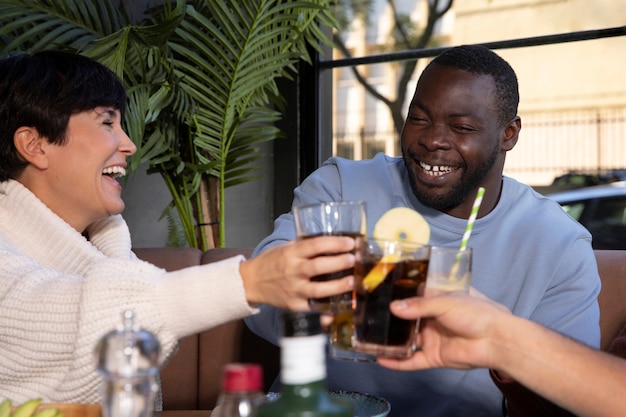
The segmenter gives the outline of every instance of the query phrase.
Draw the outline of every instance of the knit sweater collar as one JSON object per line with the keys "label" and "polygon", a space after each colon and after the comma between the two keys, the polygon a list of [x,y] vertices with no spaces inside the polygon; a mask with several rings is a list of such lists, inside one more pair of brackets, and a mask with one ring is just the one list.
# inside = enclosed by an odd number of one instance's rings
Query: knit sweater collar
{"label": "knit sweater collar", "polygon": [[89,268],[91,264],[107,257],[132,258],[130,234],[127,225],[120,215],[110,217],[97,222],[88,227],[89,241],[52,211],[29,190],[16,180],[0,182],[0,247],[13,248],[25,255],[49,267],[69,273],[81,274]]}

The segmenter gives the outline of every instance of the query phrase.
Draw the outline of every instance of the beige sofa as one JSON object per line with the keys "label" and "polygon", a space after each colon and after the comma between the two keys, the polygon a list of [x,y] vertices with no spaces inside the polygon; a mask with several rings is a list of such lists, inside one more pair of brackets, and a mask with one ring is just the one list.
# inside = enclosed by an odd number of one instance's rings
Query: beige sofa
{"label": "beige sofa", "polygon": [[[237,320],[187,338],[181,343],[179,351],[164,368],[161,373],[164,410],[188,409],[213,409],[220,390],[222,366],[230,362],[254,362],[263,365],[266,392],[279,372],[279,351],[277,347],[258,337],[248,330],[242,320]],[[601,346],[603,350],[609,350],[612,341],[619,335],[623,334],[626,323],[626,251],[599,250],[595,251],[603,287],[599,299],[601,313],[600,322],[602,337]],[[239,254],[250,257],[251,248],[241,248],[213,249],[203,252],[197,249],[183,248],[145,248],[134,250],[139,257],[168,270],[174,270],[189,266],[209,263]]]}

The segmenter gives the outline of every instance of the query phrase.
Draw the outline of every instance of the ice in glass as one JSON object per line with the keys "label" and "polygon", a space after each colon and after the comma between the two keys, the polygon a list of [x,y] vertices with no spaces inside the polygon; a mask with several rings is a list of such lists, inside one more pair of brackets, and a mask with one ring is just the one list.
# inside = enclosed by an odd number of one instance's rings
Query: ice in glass
{"label": "ice in glass", "polygon": [[415,341],[417,321],[400,319],[392,314],[389,309],[390,301],[424,295],[431,246],[407,242],[370,239],[362,244],[357,250],[357,258],[355,268],[355,298],[353,348],[356,351],[385,356],[402,358],[410,356],[416,349]]}

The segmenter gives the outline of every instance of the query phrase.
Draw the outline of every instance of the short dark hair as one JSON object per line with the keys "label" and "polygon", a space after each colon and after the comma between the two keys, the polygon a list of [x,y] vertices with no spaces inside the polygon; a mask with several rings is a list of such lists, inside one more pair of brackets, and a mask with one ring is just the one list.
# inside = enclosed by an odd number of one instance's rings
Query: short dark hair
{"label": "short dark hair", "polygon": [[494,79],[496,90],[495,103],[499,110],[499,122],[504,124],[511,120],[516,116],[519,102],[519,92],[518,81],[515,73],[511,66],[501,57],[489,49],[485,47],[477,45],[460,45],[446,50],[434,59],[431,63],[455,68],[479,75],[489,75]]}
{"label": "short dark hair", "polygon": [[65,143],[68,123],[71,115],[103,106],[110,106],[124,113],[127,99],[125,90],[121,81],[113,72],[103,65],[90,58],[69,52],[49,50],[32,54],[21,53],[0,60],[0,182],[16,177],[28,164],[19,155],[13,143],[13,135],[20,126],[33,127],[51,143],[62,145]]}

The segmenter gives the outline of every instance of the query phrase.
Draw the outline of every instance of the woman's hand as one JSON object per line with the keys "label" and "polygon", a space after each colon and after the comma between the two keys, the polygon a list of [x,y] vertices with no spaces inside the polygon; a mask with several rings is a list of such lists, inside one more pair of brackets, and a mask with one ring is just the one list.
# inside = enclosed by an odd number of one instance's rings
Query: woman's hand
{"label": "woman's hand", "polygon": [[275,246],[263,252],[256,257],[242,263],[240,269],[246,291],[248,302],[252,304],[258,303],[269,304],[279,308],[284,308],[292,310],[309,310],[308,298],[320,298],[351,291],[353,286],[353,275],[341,279],[323,282],[312,282],[310,278],[317,275],[339,271],[354,267],[354,256],[352,252],[355,246],[354,238],[333,236],[323,236],[298,241],[292,241]]}

